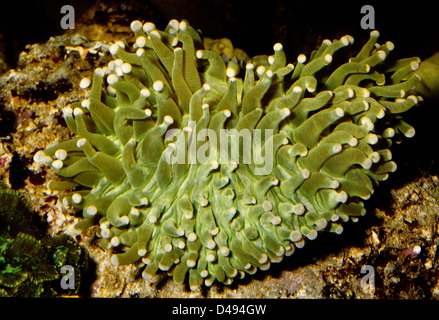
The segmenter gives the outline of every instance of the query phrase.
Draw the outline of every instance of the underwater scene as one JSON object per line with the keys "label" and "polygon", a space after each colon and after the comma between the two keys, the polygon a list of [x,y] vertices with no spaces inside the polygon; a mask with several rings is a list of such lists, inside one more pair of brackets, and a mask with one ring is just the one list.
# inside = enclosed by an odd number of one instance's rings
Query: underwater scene
{"label": "underwater scene", "polygon": [[[385,299],[439,300],[439,171],[437,150],[439,110],[439,32],[433,2],[360,2],[258,1],[200,0],[58,1],[44,0],[1,4],[0,32],[0,297],[41,298],[242,298],[262,301],[244,308],[216,305],[216,315],[265,313],[264,299]],[[202,316],[210,311],[170,303],[168,314]]]}

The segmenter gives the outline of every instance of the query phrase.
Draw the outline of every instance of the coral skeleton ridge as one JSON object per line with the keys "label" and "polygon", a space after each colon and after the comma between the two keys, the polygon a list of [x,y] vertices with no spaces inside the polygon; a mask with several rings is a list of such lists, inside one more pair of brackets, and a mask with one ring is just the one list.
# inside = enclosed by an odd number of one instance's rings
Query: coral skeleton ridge
{"label": "coral skeleton ridge", "polygon": [[[191,291],[217,281],[228,284],[260,269],[266,270],[324,231],[340,234],[343,230],[342,224],[365,214],[363,202],[371,196],[378,184],[397,168],[389,148],[404,136],[413,137],[415,129],[401,119],[401,114],[417,104],[420,97],[407,94],[421,79],[412,73],[419,67],[420,60],[416,57],[387,62],[386,58],[394,48],[393,42],[378,44],[379,31],[371,31],[369,39],[355,56],[349,57],[349,48],[355,40],[348,35],[332,41],[327,39],[308,56],[301,53],[294,64],[288,63],[281,43],[274,44],[272,56],[250,60],[242,69],[235,59],[226,61],[217,53],[204,49],[202,36],[186,21],[171,20],[163,32],[152,23],[131,22],[131,28],[136,37],[134,46],[118,40],[109,49],[114,58],[106,67],[96,69],[91,79],[83,79],[78,85],[89,92],[88,99],[63,109],[63,117],[75,137],[55,144],[35,154],[33,161],[51,166],[63,179],[49,182],[48,189],[61,191],[60,198],[63,204],[82,210],[83,219],[75,226],[79,233],[93,225],[100,225],[101,247],[114,250],[111,262],[115,265],[129,264],[141,260],[145,266],[142,275],[148,281],[161,271],[168,273],[177,284],[188,281]],[[267,169],[266,161],[272,161],[272,166]]]}

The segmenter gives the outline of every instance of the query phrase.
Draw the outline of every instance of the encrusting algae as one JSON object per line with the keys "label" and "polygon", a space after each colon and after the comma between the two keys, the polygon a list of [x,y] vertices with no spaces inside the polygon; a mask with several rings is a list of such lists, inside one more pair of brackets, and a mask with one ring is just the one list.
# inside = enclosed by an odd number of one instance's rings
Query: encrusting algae
{"label": "encrusting algae", "polygon": [[275,44],[273,56],[250,60],[243,71],[234,59],[225,62],[216,52],[205,50],[201,35],[185,21],[171,20],[163,32],[152,23],[131,22],[131,28],[137,39],[132,47],[120,40],[109,48],[114,58],[106,67],[95,69],[92,81],[85,77],[79,86],[90,93],[88,99],[63,109],[64,119],[75,137],[57,143],[34,155],[34,162],[50,165],[63,179],[48,182],[49,190],[69,191],[60,193],[62,203],[82,211],[84,218],[75,226],[78,233],[97,223],[100,227],[101,247],[115,250],[111,260],[114,265],[131,264],[141,259],[146,266],[141,274],[149,281],[161,270],[171,275],[176,283],[184,283],[187,277],[191,291],[203,285],[210,286],[215,280],[228,284],[260,269],[267,270],[272,262],[278,262],[317,237],[319,231],[343,232],[342,224],[366,214],[363,203],[396,166],[389,148],[403,136],[412,137],[416,130],[401,119],[401,114],[418,103],[419,97],[407,94],[421,79],[412,73],[419,67],[420,60],[416,57],[387,62],[386,58],[394,48],[393,43],[377,44],[379,31],[372,31],[369,39],[356,55],[348,58],[345,48],[353,44],[353,38],[348,35],[332,41],[326,39],[309,57],[301,53],[294,64],[288,64],[281,43]]}

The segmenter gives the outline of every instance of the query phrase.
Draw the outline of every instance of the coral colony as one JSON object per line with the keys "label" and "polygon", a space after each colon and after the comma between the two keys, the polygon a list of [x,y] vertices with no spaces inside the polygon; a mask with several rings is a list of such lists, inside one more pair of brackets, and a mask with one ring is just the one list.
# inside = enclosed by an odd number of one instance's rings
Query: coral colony
{"label": "coral colony", "polygon": [[[88,267],[88,258],[76,241],[66,234],[50,237],[44,227],[36,218],[36,215],[32,214],[30,204],[18,192],[8,189],[0,180],[0,297],[52,297],[62,295],[74,295],[78,293],[81,283],[81,273]],[[66,293],[56,280],[62,277],[62,271],[65,264],[75,269],[75,276],[70,280],[73,286],[72,290]]]}
{"label": "coral colony", "polygon": [[332,41],[326,39],[308,57],[301,53],[294,64],[288,64],[281,43],[275,44],[273,56],[250,60],[242,71],[234,59],[225,62],[216,52],[205,50],[200,34],[185,21],[171,20],[163,32],[152,23],[131,22],[131,28],[137,39],[132,48],[120,40],[109,48],[114,58],[106,67],[95,69],[92,81],[85,77],[79,85],[90,93],[88,99],[63,109],[64,118],[75,138],[58,142],[34,155],[35,162],[50,165],[63,179],[48,182],[49,190],[72,190],[60,196],[63,204],[82,210],[83,218],[76,226],[78,233],[98,223],[102,248],[113,249],[112,264],[123,265],[142,260],[144,264],[143,277],[150,281],[160,270],[167,272],[179,285],[187,280],[192,291],[203,285],[209,286],[216,280],[227,285],[259,269],[268,270],[271,263],[280,261],[323,231],[342,233],[343,223],[365,215],[363,201],[369,198],[380,181],[384,180],[397,168],[389,149],[394,142],[414,135],[414,129],[401,119],[401,114],[418,103],[418,97],[407,94],[421,79],[412,73],[419,67],[419,58],[410,58],[389,62],[385,61],[394,43],[377,44],[379,31],[371,31],[369,39],[357,54],[349,58],[347,48],[355,41],[348,35]]}

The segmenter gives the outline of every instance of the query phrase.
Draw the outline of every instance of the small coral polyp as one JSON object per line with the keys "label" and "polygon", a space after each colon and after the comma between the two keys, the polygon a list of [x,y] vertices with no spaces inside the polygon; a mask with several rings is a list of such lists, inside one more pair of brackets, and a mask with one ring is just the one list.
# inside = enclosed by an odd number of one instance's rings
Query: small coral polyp
{"label": "small coral polyp", "polygon": [[[111,262],[115,265],[131,264],[142,259],[144,264],[143,277],[149,281],[160,271],[168,272],[179,285],[187,280],[192,291],[203,285],[210,286],[215,280],[227,284],[280,261],[323,231],[342,233],[342,224],[365,214],[363,202],[371,196],[380,181],[387,179],[389,173],[397,170],[389,148],[403,136],[413,137],[415,130],[401,119],[401,114],[418,103],[418,97],[407,94],[421,79],[412,73],[421,63],[417,57],[388,62],[386,58],[394,48],[393,43],[377,44],[379,31],[371,31],[369,39],[355,56],[349,57],[347,48],[353,44],[353,38],[348,35],[332,41],[326,39],[308,57],[301,53],[294,64],[288,64],[281,43],[275,44],[273,56],[250,60],[242,71],[236,60],[225,61],[217,53],[205,49],[200,34],[185,21],[171,20],[164,31],[157,30],[153,23],[132,22],[131,28],[137,39],[132,47],[120,40],[109,48],[114,58],[106,67],[96,69],[92,79],[83,79],[79,86],[90,93],[88,99],[63,109],[64,119],[75,137],[55,144],[35,154],[34,161],[51,165],[62,180],[49,181],[48,188],[68,192],[60,193],[62,203],[82,211],[83,218],[75,227],[80,232],[93,225],[100,225],[101,247],[114,250]],[[231,138],[226,146],[195,134],[208,130],[219,134],[261,130],[263,134],[257,138],[251,136],[253,148],[235,147]],[[272,151],[272,170],[265,170],[257,158]],[[199,162],[190,151],[194,144],[207,160]],[[226,161],[220,157],[228,149],[235,156]],[[250,155],[245,150],[251,150],[251,162],[242,160]],[[238,142],[245,139],[238,135]]]}

